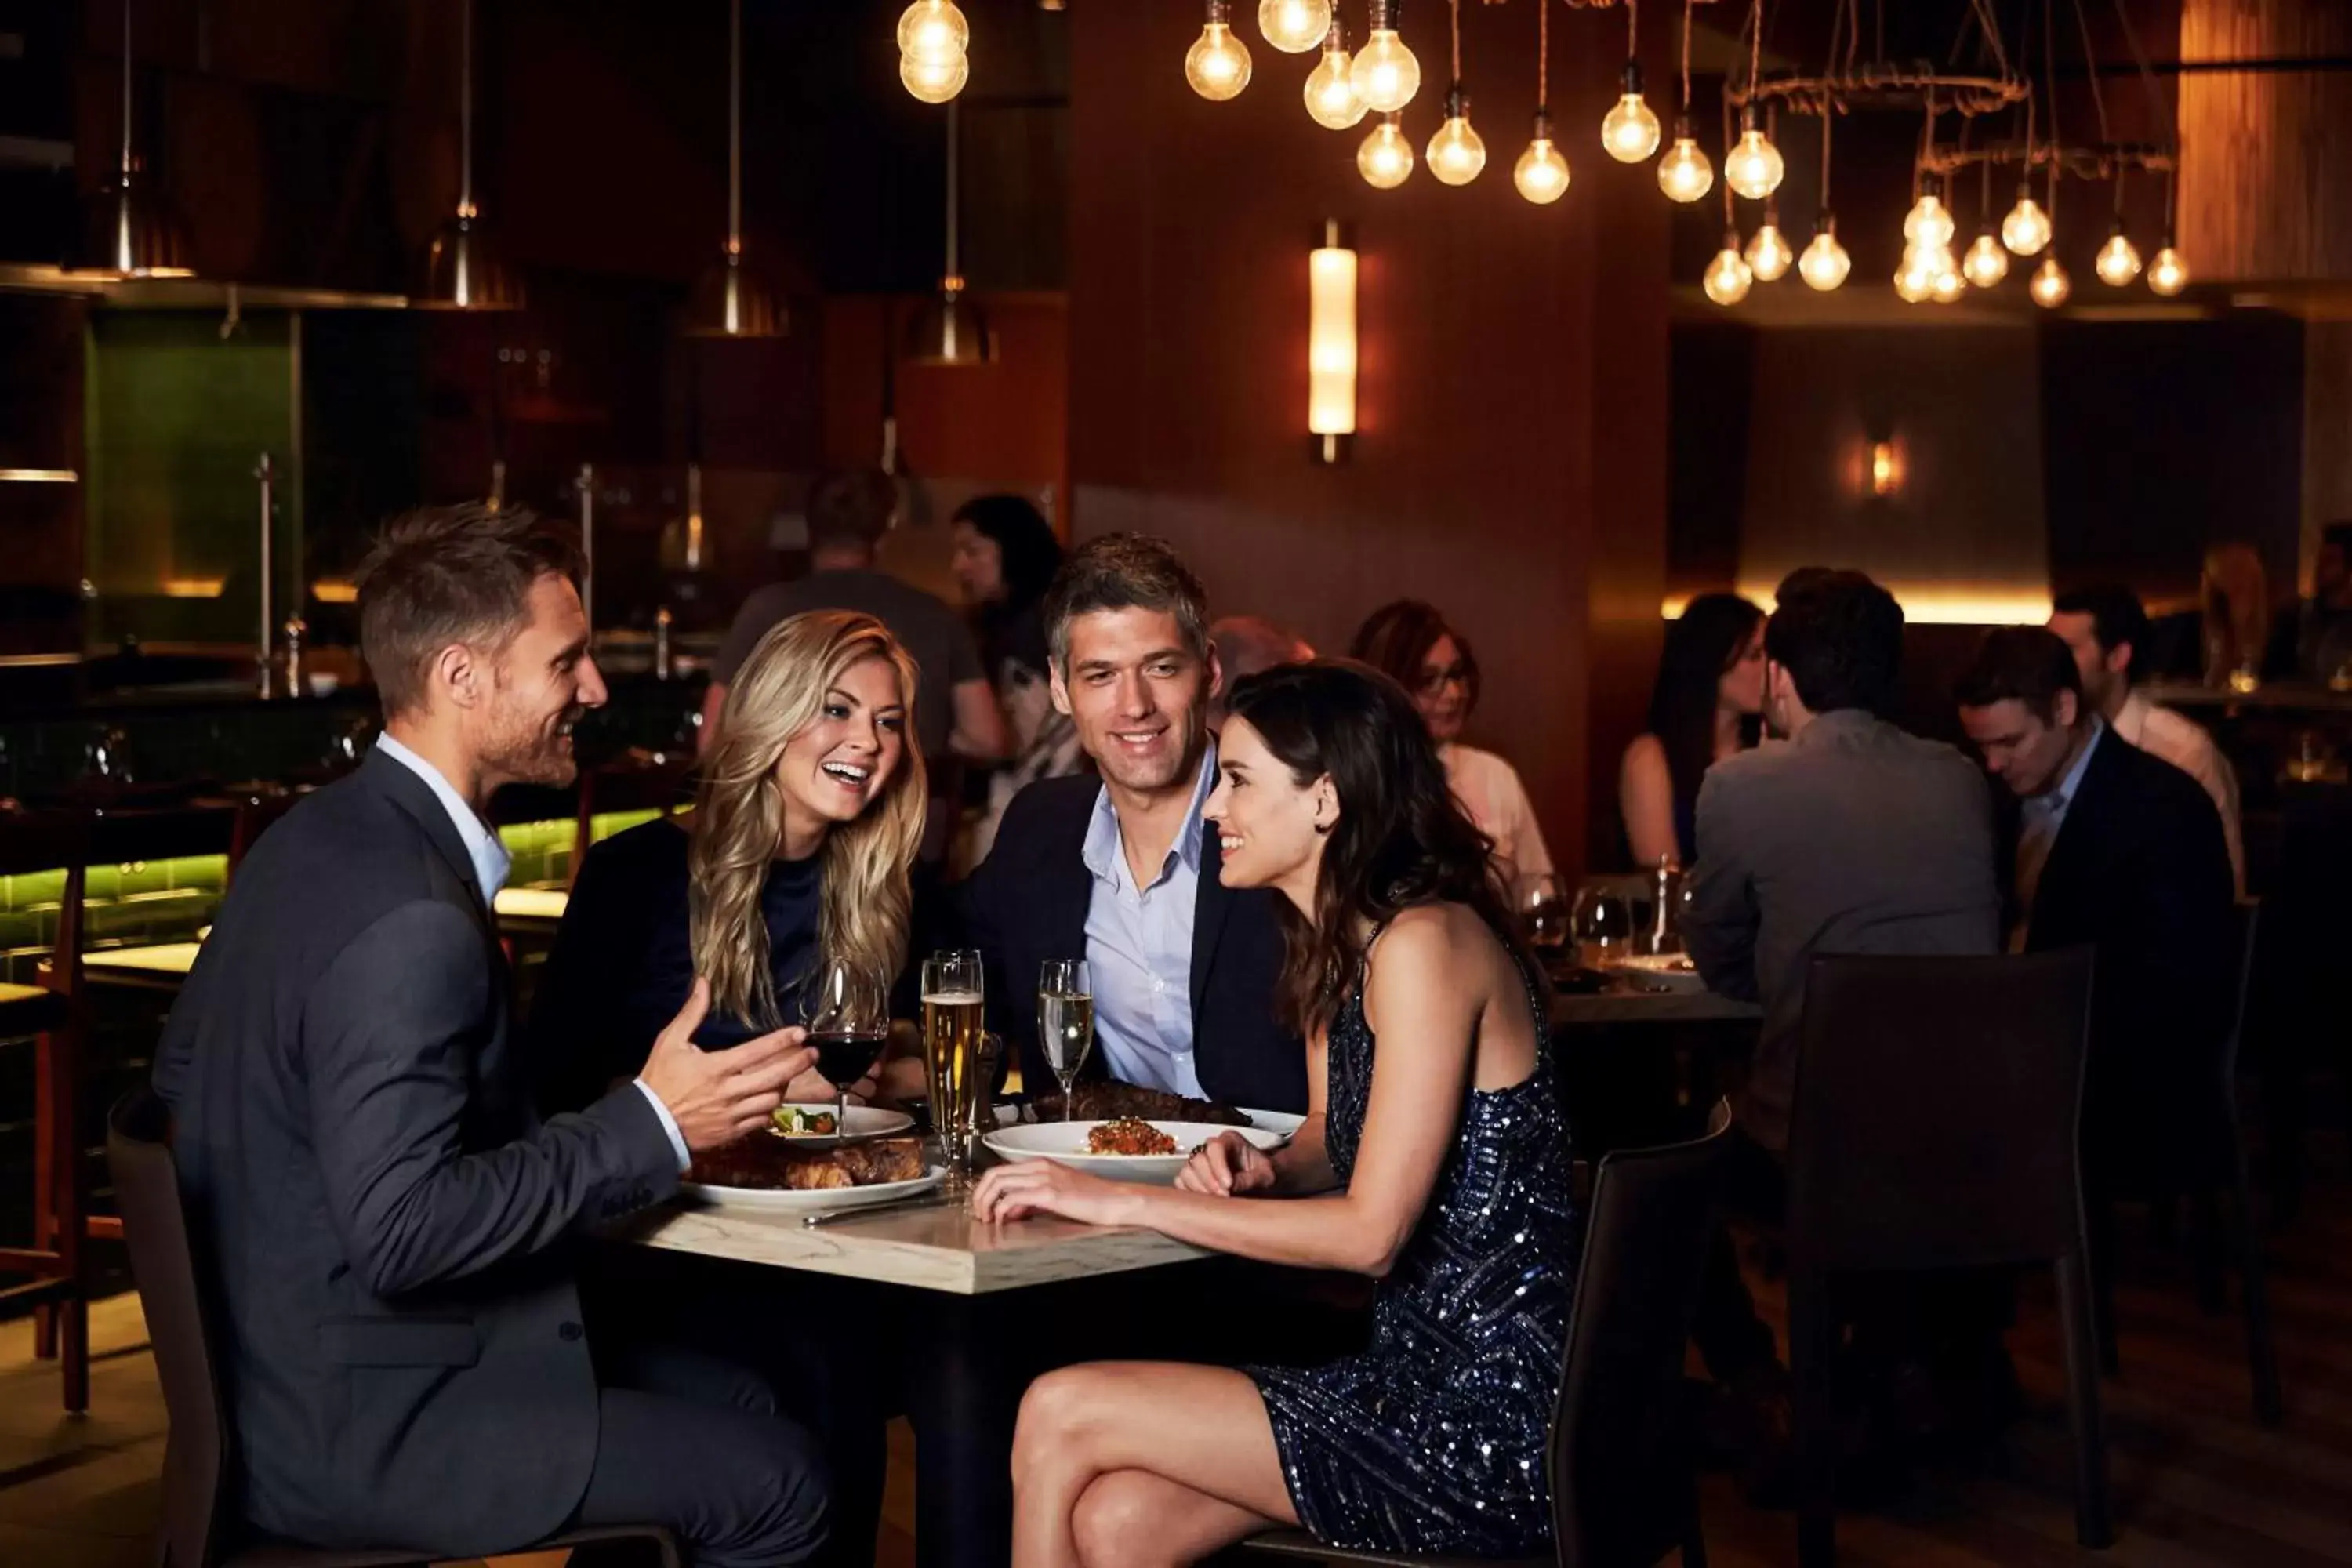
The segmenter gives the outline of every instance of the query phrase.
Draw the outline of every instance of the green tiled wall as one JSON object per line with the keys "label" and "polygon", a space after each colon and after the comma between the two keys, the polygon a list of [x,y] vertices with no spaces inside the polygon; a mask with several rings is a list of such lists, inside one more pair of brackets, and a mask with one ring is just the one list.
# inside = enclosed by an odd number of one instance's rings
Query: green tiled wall
{"label": "green tiled wall", "polygon": [[[570,877],[575,823],[566,820],[512,825],[499,829],[500,838],[513,858],[508,885],[518,887],[566,885]],[[656,817],[654,810],[599,814],[591,819],[591,840],[594,843]]]}
{"label": "green tiled wall", "polygon": [[[89,947],[108,947],[188,940],[209,921],[226,888],[226,856],[210,855],[89,867],[86,874],[85,931]],[[32,984],[34,968],[55,942],[66,873],[56,870],[0,877],[0,981]]]}

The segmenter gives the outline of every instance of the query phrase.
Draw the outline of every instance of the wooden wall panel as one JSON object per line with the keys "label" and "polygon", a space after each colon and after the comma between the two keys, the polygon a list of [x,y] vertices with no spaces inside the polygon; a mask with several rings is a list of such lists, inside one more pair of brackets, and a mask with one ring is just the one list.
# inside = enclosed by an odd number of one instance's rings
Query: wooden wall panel
{"label": "wooden wall panel", "polygon": [[[2352,183],[2344,176],[2346,152],[2352,147],[2352,76],[2339,70],[2189,73],[2179,80],[2179,243],[2202,280],[2352,279]],[[2185,61],[2344,56],[2352,52],[2352,7],[2334,0],[2185,0],[2179,31],[2179,57]]]}

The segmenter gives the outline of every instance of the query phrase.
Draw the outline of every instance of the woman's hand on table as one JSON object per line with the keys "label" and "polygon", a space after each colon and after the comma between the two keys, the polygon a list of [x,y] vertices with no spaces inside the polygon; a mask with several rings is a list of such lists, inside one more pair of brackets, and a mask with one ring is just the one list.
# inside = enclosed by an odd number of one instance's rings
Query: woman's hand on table
{"label": "woman's hand on table", "polygon": [[984,1222],[1005,1222],[1045,1213],[1088,1225],[1118,1226],[1146,1223],[1141,1216],[1150,1189],[1108,1181],[1050,1160],[1033,1160],[996,1166],[982,1173],[974,1186],[971,1207],[974,1217]]}
{"label": "woman's hand on table", "polygon": [[1217,1196],[1233,1196],[1272,1190],[1277,1184],[1277,1173],[1268,1154],[1237,1133],[1229,1131],[1217,1134],[1195,1151],[1178,1175],[1175,1185],[1182,1190]]}

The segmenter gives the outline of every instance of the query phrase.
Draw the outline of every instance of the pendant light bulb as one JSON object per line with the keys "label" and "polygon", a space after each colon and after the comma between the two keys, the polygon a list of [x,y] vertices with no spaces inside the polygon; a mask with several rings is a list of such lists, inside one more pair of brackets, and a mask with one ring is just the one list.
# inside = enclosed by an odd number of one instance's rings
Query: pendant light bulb
{"label": "pendant light bulb", "polygon": [[1784,278],[1796,259],[1794,252],[1769,209],[1765,222],[1749,240],[1744,256],[1756,280],[1769,283]]}
{"label": "pendant light bulb", "polygon": [[1427,145],[1426,157],[1433,174],[1443,184],[1458,187],[1473,182],[1483,171],[1488,156],[1483,140],[1469,122],[1469,99],[1458,85],[1450,89],[1446,100],[1447,118]]}
{"label": "pendant light bulb", "polygon": [[2095,258],[2095,269],[2101,281],[2115,289],[2126,286],[2140,274],[2143,259],[2117,222]]}
{"label": "pendant light bulb", "polygon": [[901,16],[898,29],[898,43],[903,56],[919,56],[928,60],[945,61],[948,57],[965,53],[969,43],[969,24],[961,10],[950,0],[915,0]]}
{"label": "pendant light bulb", "polygon": [[2009,252],[1992,233],[1982,233],[1972,244],[1961,263],[1967,283],[1979,289],[1990,289],[2003,280],[2009,268]]}
{"label": "pendant light bulb", "polygon": [[969,55],[960,51],[944,57],[928,57],[910,52],[902,54],[900,68],[901,83],[918,101],[934,105],[946,103],[960,94],[970,79]]}
{"label": "pendant light bulb", "polygon": [[1247,48],[1231,29],[1227,0],[1209,0],[1208,16],[1201,35],[1188,51],[1184,64],[1187,81],[1201,97],[1216,103],[1232,100],[1245,89],[1252,76],[1252,62]]}
{"label": "pendant light bulb", "polygon": [[1948,255],[1916,244],[1906,247],[1893,281],[1899,298],[1909,303],[1921,303],[1932,298],[1940,269],[1938,261]]}
{"label": "pendant light bulb", "polygon": [[1727,307],[1739,303],[1748,293],[1754,279],[1753,270],[1741,253],[1738,233],[1734,230],[1726,234],[1723,247],[1715,256],[1703,278],[1703,288],[1708,299],[1716,304]]}
{"label": "pendant light bulb", "polygon": [[2034,201],[2028,187],[2021,185],[2017,203],[2003,219],[2000,232],[2003,244],[2013,254],[2023,257],[2038,254],[2049,245],[2053,233],[2052,221],[2045,211]]}
{"label": "pendant light bulb", "polygon": [[1548,113],[1538,111],[1535,118],[1533,138],[1514,169],[1514,184],[1524,199],[1535,205],[1549,205],[1559,200],[1568,190],[1571,177],[1569,163],[1552,139],[1552,125]]}
{"label": "pendant light bulb", "polygon": [[1727,183],[1738,196],[1761,201],[1778,189],[1785,175],[1783,156],[1757,124],[1753,108],[1742,110],[1742,132],[1738,142],[1727,155],[1724,172]]}
{"label": "pendant light bulb", "polygon": [[1657,176],[1660,188],[1672,201],[1689,205],[1704,198],[1713,187],[1715,175],[1711,162],[1696,143],[1686,116],[1676,122],[1675,142],[1659,163]]}
{"label": "pendant light bulb", "polygon": [[2176,297],[2189,285],[2189,275],[2184,259],[2168,237],[2148,266],[2147,275],[2150,290],[2162,297]]}
{"label": "pendant light bulb", "polygon": [[1352,57],[1336,27],[1327,37],[1321,59],[1308,76],[1303,92],[1308,115],[1319,125],[1333,131],[1347,131],[1361,121],[1369,108],[1354,90],[1350,72]]}
{"label": "pendant light bulb", "polygon": [[1629,164],[1646,161],[1657,152],[1661,142],[1661,123],[1643,97],[1642,78],[1638,61],[1629,60],[1622,75],[1622,95],[1602,121],[1601,132],[1604,148],[1614,160]]}
{"label": "pendant light bulb", "polygon": [[1402,40],[1394,26],[1393,6],[1375,0],[1370,28],[1364,48],[1354,57],[1350,66],[1350,80],[1357,95],[1372,112],[1390,113],[1402,110],[1412,101],[1421,86],[1422,73],[1417,58]]}
{"label": "pendant light bulb", "polygon": [[1945,304],[1955,303],[1964,296],[1969,286],[1960,268],[1956,265],[1949,249],[1942,252],[1942,265],[1937,271],[1933,281],[1932,297],[1936,302]]}
{"label": "pendant light bulb", "polygon": [[1412,174],[1416,157],[1410,142],[1403,134],[1395,113],[1391,111],[1366,139],[1358,152],[1358,167],[1366,182],[1377,189],[1387,190],[1401,186]]}
{"label": "pendant light bulb", "polygon": [[1826,213],[1822,216],[1817,232],[1798,261],[1799,274],[1809,286],[1819,291],[1833,291],[1845,281],[1851,270],[1852,259],[1836,237],[1834,216]]}
{"label": "pendant light bulb", "polygon": [[1330,0],[1261,0],[1257,13],[1259,28],[1266,42],[1278,51],[1287,54],[1304,54],[1323,43],[1331,27],[1333,14]]}
{"label": "pendant light bulb", "polygon": [[2044,259],[2035,271],[2029,286],[2029,290],[2035,303],[2046,309],[2054,309],[2065,302],[2071,293],[2071,279],[2055,256]]}
{"label": "pendant light bulb", "polygon": [[1936,194],[1930,192],[1921,195],[1906,216],[1903,232],[1906,239],[1912,244],[1935,248],[1948,247],[1957,235],[1957,226],[1952,216]]}

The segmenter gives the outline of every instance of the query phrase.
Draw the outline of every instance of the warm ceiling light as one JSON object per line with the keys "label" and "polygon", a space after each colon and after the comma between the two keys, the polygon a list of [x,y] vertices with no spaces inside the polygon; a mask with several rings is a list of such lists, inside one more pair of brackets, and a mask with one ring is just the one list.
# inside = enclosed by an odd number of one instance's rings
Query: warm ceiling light
{"label": "warm ceiling light", "polygon": [[1308,345],[1309,374],[1308,429],[1316,440],[1316,456],[1323,462],[1340,461],[1356,429],[1358,363],[1357,298],[1359,259],[1341,226],[1335,221],[1325,224],[1321,242],[1309,255],[1310,312]]}
{"label": "warm ceiling light", "polygon": [[1387,190],[1401,186],[1412,174],[1416,160],[1411,142],[1402,133],[1398,115],[1391,111],[1360,145],[1357,160],[1360,175],[1376,189]]}
{"label": "warm ceiling light", "polygon": [[1737,230],[1726,233],[1723,246],[1716,255],[1703,276],[1703,289],[1709,300],[1718,305],[1727,307],[1739,303],[1748,293],[1754,279],[1753,271],[1742,255]]}
{"label": "warm ceiling light", "polygon": [[1185,60],[1186,79],[1196,93],[1212,101],[1228,101],[1247,88],[1252,73],[1252,62],[1247,48],[1231,29],[1229,0],[1208,0],[1206,17],[1201,36],[1189,49]]}
{"label": "warm ceiling light", "polygon": [[1795,261],[1795,253],[1777,223],[1775,215],[1768,208],[1764,223],[1750,238],[1745,251],[1745,258],[1755,279],[1763,282],[1774,282],[1784,277]]}
{"label": "warm ceiling light", "polygon": [[1906,215],[1903,230],[1906,240],[1911,244],[1934,248],[1948,247],[1956,236],[1957,226],[1952,216],[1936,194],[1922,194]]}
{"label": "warm ceiling light", "polygon": [[1469,99],[1457,83],[1449,92],[1446,100],[1447,118],[1427,145],[1426,157],[1433,174],[1443,183],[1452,186],[1467,185],[1482,173],[1488,158],[1485,144],[1469,120]]}
{"label": "warm ceiling light", "polygon": [[2009,265],[2009,252],[1990,232],[1982,234],[1973,242],[1963,259],[1962,268],[1967,282],[1977,289],[1992,288],[2005,278]]}
{"label": "warm ceiling light", "polygon": [[1309,74],[1304,88],[1304,99],[1309,116],[1319,125],[1335,132],[1349,129],[1361,121],[1369,109],[1354,90],[1350,74],[1352,57],[1347,47],[1344,28],[1336,19],[1325,40],[1321,59]]}
{"label": "warm ceiling light", "polygon": [[1815,235],[1798,261],[1799,274],[1811,288],[1824,292],[1836,289],[1846,280],[1852,267],[1851,258],[1836,237],[1834,216],[1825,212],[1822,215]]}
{"label": "warm ceiling light", "polygon": [[2118,220],[2095,258],[2095,271],[2101,280],[2110,287],[2121,288],[2134,280],[2141,271],[2142,258],[2124,231],[2122,224]]}
{"label": "warm ceiling light", "polygon": [[1370,28],[1365,47],[1354,57],[1350,66],[1351,85],[1370,110],[1385,114],[1402,110],[1416,96],[1423,74],[1417,58],[1397,32],[1398,0],[1370,0]]}
{"label": "warm ceiling light", "polygon": [[2071,280],[2066,271],[2055,257],[2046,258],[2035,271],[2029,285],[2029,291],[2035,303],[2046,309],[2054,309],[2065,302],[2071,293]]}
{"label": "warm ceiling light", "polygon": [[2182,292],[2189,282],[2189,274],[2184,259],[2168,237],[2149,264],[2147,273],[2149,289],[2161,297],[2174,297]]}
{"label": "warm ceiling light", "polygon": [[763,339],[785,334],[789,316],[772,289],[744,262],[741,215],[741,0],[731,0],[729,85],[729,233],[720,258],[698,279],[688,300],[686,331],[688,335]]}
{"label": "warm ceiling light", "polygon": [[1870,453],[1870,486],[1873,496],[1886,498],[1895,495],[1901,489],[1904,476],[1900,452],[1893,441],[1880,441],[1873,443]]}
{"label": "warm ceiling light", "polygon": [[938,293],[925,303],[912,321],[906,339],[903,358],[913,363],[952,366],[976,366],[992,363],[996,356],[995,340],[984,312],[965,296],[967,285],[960,268],[960,199],[961,181],[960,105],[950,103],[947,117],[946,237],[945,269]]}
{"label": "warm ceiling light", "polygon": [[1604,117],[1601,130],[1604,148],[1614,160],[1630,164],[1645,161],[1656,153],[1661,143],[1662,124],[1643,96],[1642,73],[1637,60],[1628,58],[1622,73],[1621,97]]}
{"label": "warm ceiling light", "polygon": [[914,0],[900,16],[896,39],[903,56],[918,56],[927,58],[942,58],[967,51],[970,34],[966,16],[951,0]]}
{"label": "warm ceiling light", "polygon": [[1702,199],[1714,186],[1714,171],[1709,158],[1696,144],[1687,116],[1677,121],[1674,144],[1658,164],[1657,178],[1661,189],[1672,201],[1687,205]]}
{"label": "warm ceiling light", "polygon": [[521,286],[483,226],[473,195],[473,145],[474,83],[473,69],[474,0],[463,0],[461,35],[460,190],[455,214],[436,235],[425,256],[424,282],[410,302],[422,309],[494,310],[520,309],[524,302]]}
{"label": "warm ceiling light", "polygon": [[1725,179],[1736,195],[1753,200],[1761,200],[1774,193],[1782,182],[1786,167],[1781,154],[1758,125],[1752,106],[1742,110],[1742,131],[1737,144],[1726,154]]}
{"label": "warm ceiling light", "polygon": [[1290,54],[1305,53],[1317,47],[1326,38],[1333,23],[1333,9],[1329,0],[1261,0],[1257,13],[1259,28],[1265,40],[1278,51]]}
{"label": "warm ceiling light", "polygon": [[1533,138],[1514,169],[1514,184],[1523,198],[1535,205],[1549,205],[1559,200],[1568,190],[1571,178],[1570,165],[1552,140],[1552,126],[1549,114],[1540,110],[1536,114]]}
{"label": "warm ceiling light", "polygon": [[2000,232],[2003,244],[2016,256],[2036,255],[2049,245],[2053,232],[2052,221],[2047,214],[2034,200],[2028,186],[2021,185],[2017,202],[2003,220]]}

